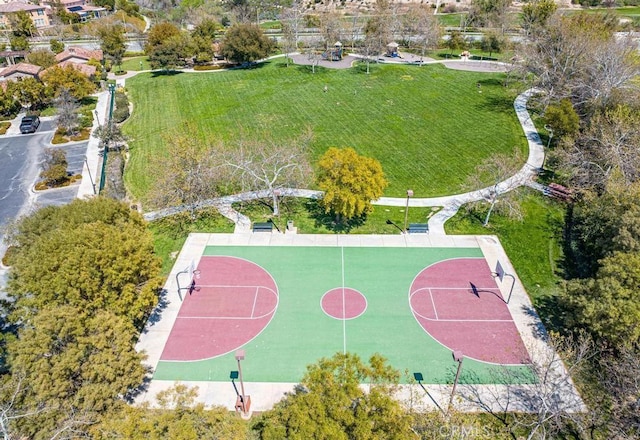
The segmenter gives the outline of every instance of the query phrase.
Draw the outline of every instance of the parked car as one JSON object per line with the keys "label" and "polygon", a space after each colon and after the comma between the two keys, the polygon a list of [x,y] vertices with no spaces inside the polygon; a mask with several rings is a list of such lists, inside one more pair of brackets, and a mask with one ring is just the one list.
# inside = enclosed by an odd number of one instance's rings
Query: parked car
{"label": "parked car", "polygon": [[22,120],[20,126],[20,130],[22,134],[30,133],[34,133],[40,125],[40,120],[38,116],[25,116]]}

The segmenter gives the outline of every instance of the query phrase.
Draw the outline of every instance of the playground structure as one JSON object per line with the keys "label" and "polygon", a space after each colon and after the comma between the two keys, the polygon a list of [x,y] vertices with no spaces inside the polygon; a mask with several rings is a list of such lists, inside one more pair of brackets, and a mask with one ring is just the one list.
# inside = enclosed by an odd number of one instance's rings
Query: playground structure
{"label": "playground structure", "polygon": [[386,52],[385,56],[395,58],[401,58],[399,51],[399,44],[395,42],[392,42],[386,45]]}
{"label": "playground structure", "polygon": [[342,44],[339,40],[334,44],[333,49],[326,50],[322,55],[322,59],[330,61],[341,61],[343,57],[343,49]]}

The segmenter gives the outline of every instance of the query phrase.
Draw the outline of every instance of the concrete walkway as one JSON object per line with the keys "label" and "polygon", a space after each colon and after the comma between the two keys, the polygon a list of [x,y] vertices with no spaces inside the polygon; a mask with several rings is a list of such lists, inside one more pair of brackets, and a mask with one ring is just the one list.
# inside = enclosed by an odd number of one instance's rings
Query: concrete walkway
{"label": "concrete walkway", "polygon": [[[88,142],[87,147],[80,185],[77,196],[80,199],[97,195],[102,162],[102,156],[100,153],[100,139],[91,135]],[[109,99],[109,91],[104,91],[97,94],[98,99],[95,110],[93,124],[91,132],[93,133],[98,127],[106,122]]]}

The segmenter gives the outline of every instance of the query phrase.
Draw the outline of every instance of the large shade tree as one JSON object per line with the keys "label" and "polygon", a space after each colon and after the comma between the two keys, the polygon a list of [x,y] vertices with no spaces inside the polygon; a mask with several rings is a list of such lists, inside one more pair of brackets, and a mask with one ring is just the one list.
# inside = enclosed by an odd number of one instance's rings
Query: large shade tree
{"label": "large shade tree", "polygon": [[7,291],[12,301],[10,305],[13,320],[19,323],[29,319],[45,307],[70,305],[94,313],[101,310],[107,310],[118,316],[127,317],[135,326],[141,326],[157,300],[157,290],[161,283],[159,276],[160,262],[153,254],[153,241],[140,215],[115,201],[98,198],[87,201],[77,200],[66,206],[45,208],[20,221],[8,238],[14,250],[11,262],[12,269]]}
{"label": "large shade tree", "polygon": [[[72,306],[52,306],[44,308],[36,315],[23,324],[17,339],[8,344],[9,361],[13,377],[22,379],[28,386],[20,397],[19,404],[22,408],[30,410],[30,415],[16,421],[18,432],[31,438],[55,438],[55,433],[69,429],[81,433],[98,420],[97,414],[108,409],[141,384],[146,371],[141,363],[145,356],[134,350],[134,342],[137,334],[132,324],[125,318],[119,317],[104,309],[92,314],[85,309]],[[68,420],[71,414],[83,414],[80,420]],[[46,407],[45,411],[37,410]]]}
{"label": "large shade tree", "polygon": [[79,70],[70,65],[65,67],[54,66],[46,70],[41,77],[43,82],[50,91],[51,95],[57,97],[65,89],[70,95],[79,100],[89,95],[95,91],[95,84],[84,74]]}
{"label": "large shade tree", "polygon": [[226,31],[222,44],[222,53],[228,60],[239,63],[254,62],[267,57],[274,47],[273,43],[263,32],[258,26],[251,24],[236,24]]}
{"label": "large shade tree", "polygon": [[330,147],[318,162],[318,185],[325,192],[322,203],[326,212],[336,214],[336,220],[349,219],[368,214],[372,208],[371,201],[380,198],[388,184],[379,161],[375,159],[359,155],[353,148],[340,148]]}
{"label": "large shade tree", "polygon": [[[382,440],[408,440],[419,438],[411,429],[411,419],[400,403],[392,397],[400,376],[399,372],[390,367],[382,356],[376,354],[372,356],[367,364],[356,355],[348,353],[339,353],[330,358],[324,358],[309,366],[300,384],[271,410],[267,412],[256,426],[262,440],[299,439],[324,439],[347,440],[351,439]],[[361,384],[370,385],[367,393],[361,388]]]}

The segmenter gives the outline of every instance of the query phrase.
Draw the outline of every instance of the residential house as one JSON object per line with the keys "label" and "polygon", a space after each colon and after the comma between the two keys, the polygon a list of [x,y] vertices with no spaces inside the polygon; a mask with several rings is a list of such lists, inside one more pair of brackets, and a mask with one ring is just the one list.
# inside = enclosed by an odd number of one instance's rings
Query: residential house
{"label": "residential house", "polygon": [[26,77],[30,77],[37,78],[43,67],[31,64],[22,62],[23,63],[14,64],[7,67],[0,71],[0,81],[16,81]]}
{"label": "residential house", "polygon": [[59,63],[47,69],[41,73],[41,75],[50,69],[54,67],[58,67],[64,69],[68,67],[72,67],[87,77],[93,79],[95,75],[97,70],[96,66],[89,65],[85,63],[79,63],[67,60]]}
{"label": "residential house", "polygon": [[98,18],[107,14],[106,8],[87,4],[87,0],[61,0],[55,2],[51,0],[45,0],[45,3],[53,7],[61,4],[68,12],[78,14],[82,21],[87,21],[93,18]]}
{"label": "residential house", "polygon": [[57,63],[68,61],[80,64],[86,64],[90,59],[94,59],[101,62],[103,61],[103,54],[102,50],[94,50],[86,49],[81,47],[73,46],[74,47],[69,47],[62,52],[56,55],[56,59]]}
{"label": "residential house", "polygon": [[11,28],[10,16],[20,11],[24,11],[28,13],[36,28],[41,28],[50,26],[50,19],[47,13],[49,7],[29,3],[21,1],[15,1],[8,3],[0,4],[0,28],[9,29]]}

